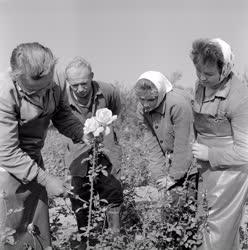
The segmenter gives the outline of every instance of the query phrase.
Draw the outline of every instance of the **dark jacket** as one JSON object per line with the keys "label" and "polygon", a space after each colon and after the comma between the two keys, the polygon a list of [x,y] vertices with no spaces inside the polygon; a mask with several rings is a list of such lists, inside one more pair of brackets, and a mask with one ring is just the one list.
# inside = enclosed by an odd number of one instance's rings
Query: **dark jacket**
{"label": "dark jacket", "polygon": [[[75,98],[69,84],[67,86],[67,93],[69,102],[74,114],[81,120],[82,124],[84,124],[87,118],[94,116],[97,110],[103,108],[107,108],[111,110],[114,115],[119,115],[121,109],[121,105],[119,93],[114,85],[108,83],[92,81],[93,93],[93,97],[91,102],[88,107],[80,107],[79,103]],[[86,175],[87,171],[86,167],[82,166],[81,161],[88,156],[88,153],[90,149],[86,144],[82,145],[74,145],[70,143],[68,146],[68,150],[66,153],[65,161],[67,165],[70,169],[73,176],[80,176],[82,177]],[[120,171],[121,157],[121,148],[118,143],[117,134],[113,126],[110,134],[104,137],[104,146],[107,151],[107,155],[109,158],[112,165],[112,173],[117,176]]]}

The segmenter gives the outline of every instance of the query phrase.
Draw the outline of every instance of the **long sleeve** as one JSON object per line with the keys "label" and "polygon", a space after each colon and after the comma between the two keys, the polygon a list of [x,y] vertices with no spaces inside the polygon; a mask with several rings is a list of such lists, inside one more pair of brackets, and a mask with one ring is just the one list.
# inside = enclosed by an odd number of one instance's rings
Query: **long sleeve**
{"label": "long sleeve", "polygon": [[55,114],[52,118],[52,121],[54,125],[58,130],[60,133],[70,138],[76,143],[81,141],[83,136],[83,126],[79,119],[75,116],[73,114],[69,106],[65,101],[65,99],[61,98],[59,102],[59,106],[58,109]]}
{"label": "long sleeve", "polygon": [[192,109],[189,103],[185,101],[179,101],[174,105],[172,106],[170,112],[174,130],[175,137],[174,142],[173,154],[172,165],[170,169],[170,176],[176,179],[183,177],[187,170],[190,166],[192,161],[191,143],[193,139],[193,118]]}
{"label": "long sleeve", "polygon": [[39,168],[35,161],[31,159],[27,153],[22,150],[19,146],[18,123],[18,113],[16,110],[16,97],[12,90],[8,89],[8,82],[0,82],[0,144],[0,167],[5,169],[8,172],[12,174],[22,181],[30,181],[38,174]]}
{"label": "long sleeve", "polygon": [[[238,167],[248,163],[248,98],[246,97],[233,111],[231,115],[231,124],[233,132],[233,144],[230,144],[230,146],[222,148],[217,147],[213,147],[209,148],[209,160],[212,168],[216,169],[222,166],[225,167],[232,166],[236,166]],[[241,100],[237,100],[236,103],[239,101]]]}

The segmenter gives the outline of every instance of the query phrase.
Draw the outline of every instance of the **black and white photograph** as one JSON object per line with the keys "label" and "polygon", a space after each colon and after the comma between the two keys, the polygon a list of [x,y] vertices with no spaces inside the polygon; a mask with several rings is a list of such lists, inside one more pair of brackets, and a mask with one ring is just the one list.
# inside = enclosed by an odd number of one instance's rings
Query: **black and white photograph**
{"label": "black and white photograph", "polygon": [[248,250],[248,0],[242,0],[62,0],[0,0],[0,241],[0,250]]}

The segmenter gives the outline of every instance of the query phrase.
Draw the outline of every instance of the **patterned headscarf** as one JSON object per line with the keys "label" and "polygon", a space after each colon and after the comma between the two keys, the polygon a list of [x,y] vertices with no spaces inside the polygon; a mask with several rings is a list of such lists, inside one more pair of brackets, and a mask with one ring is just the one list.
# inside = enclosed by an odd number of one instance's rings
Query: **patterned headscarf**
{"label": "patterned headscarf", "polygon": [[158,91],[158,100],[156,106],[157,107],[158,107],[166,94],[172,90],[172,85],[168,79],[161,73],[156,71],[147,71],[140,76],[137,81],[138,81],[141,79],[146,79],[151,81],[156,87]]}
{"label": "patterned headscarf", "polygon": [[221,49],[224,59],[224,63],[220,79],[220,82],[228,76],[231,72],[234,66],[234,56],[231,49],[230,45],[228,44],[223,40],[219,38],[216,38],[209,41],[211,42],[218,45]]}

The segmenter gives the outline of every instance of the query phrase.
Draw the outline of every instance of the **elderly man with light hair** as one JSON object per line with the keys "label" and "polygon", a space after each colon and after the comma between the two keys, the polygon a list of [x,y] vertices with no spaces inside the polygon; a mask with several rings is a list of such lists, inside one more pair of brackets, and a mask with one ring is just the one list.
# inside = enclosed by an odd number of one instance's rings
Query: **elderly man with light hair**
{"label": "elderly man with light hair", "polygon": [[[111,84],[93,80],[94,74],[92,71],[91,65],[84,59],[80,57],[76,57],[68,64],[65,71],[67,84],[67,92],[69,103],[74,113],[81,121],[83,125],[87,118],[94,116],[97,110],[103,108],[107,108],[111,110],[114,115],[119,115],[121,107],[120,98],[119,94],[115,86]],[[119,233],[119,215],[120,207],[123,201],[123,194],[121,184],[118,179],[120,175],[121,153],[121,149],[118,143],[118,137],[115,128],[112,127],[111,133],[107,136],[105,136],[103,142],[106,154],[102,154],[99,161],[103,166],[107,166],[108,176],[100,174],[97,181],[94,186],[95,191],[98,193],[101,199],[106,199],[109,204],[107,215],[109,226],[115,233]],[[89,185],[85,185],[89,182],[88,176],[89,162],[81,161],[88,157],[91,149],[86,145],[76,145],[70,144],[68,147],[66,162],[71,171],[72,179],[73,192],[85,200],[89,200],[90,194]],[[87,217],[88,213],[87,209],[83,208],[84,203],[71,197],[72,207],[76,214],[77,221],[79,232],[81,232],[80,228],[87,226]],[[82,236],[82,250],[86,239]]]}

